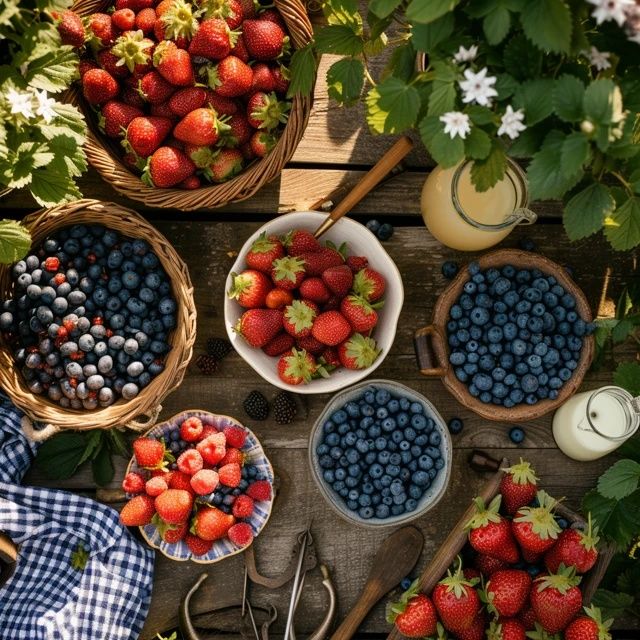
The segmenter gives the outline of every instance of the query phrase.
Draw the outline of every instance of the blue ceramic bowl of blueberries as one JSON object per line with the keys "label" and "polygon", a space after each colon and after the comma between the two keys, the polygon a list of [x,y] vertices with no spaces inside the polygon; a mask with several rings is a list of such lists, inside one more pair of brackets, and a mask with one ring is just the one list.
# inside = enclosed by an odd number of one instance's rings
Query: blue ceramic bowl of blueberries
{"label": "blue ceramic bowl of blueberries", "polygon": [[379,528],[407,523],[423,515],[438,503],[446,491],[450,477],[452,445],[445,423],[436,409],[424,396],[401,384],[386,380],[370,380],[354,386],[334,396],[315,423],[310,436],[309,456],[313,477],[324,498],[339,515],[350,522],[363,526]]}

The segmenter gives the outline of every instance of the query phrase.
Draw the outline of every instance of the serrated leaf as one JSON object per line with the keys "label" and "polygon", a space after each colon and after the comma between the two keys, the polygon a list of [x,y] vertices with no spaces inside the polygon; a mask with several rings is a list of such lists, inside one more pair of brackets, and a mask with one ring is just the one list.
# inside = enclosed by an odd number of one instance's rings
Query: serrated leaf
{"label": "serrated leaf", "polygon": [[464,112],[468,115],[473,123],[477,125],[485,125],[494,122],[495,114],[492,110],[480,105],[470,105],[465,108]]}
{"label": "serrated leaf", "polygon": [[497,4],[494,9],[485,16],[483,22],[483,30],[489,44],[495,46],[502,42],[507,35],[509,31],[511,24],[510,12],[502,4]]}
{"label": "serrated leaf", "polygon": [[563,120],[569,122],[576,122],[582,120],[584,116],[583,107],[583,103],[585,87],[581,80],[573,75],[565,74],[556,79],[552,96],[553,108],[557,116]]}
{"label": "serrated leaf", "polygon": [[619,122],[622,117],[622,95],[618,86],[610,78],[599,78],[588,85],[583,96],[583,107],[585,115],[593,122],[602,125],[609,125]]}
{"label": "serrated leaf", "polygon": [[422,24],[416,23],[411,26],[412,41],[415,49],[422,52],[430,53],[434,51],[438,45],[448,39],[453,32],[455,22],[453,13],[447,13],[436,20],[426,24]]}
{"label": "serrated leaf", "polygon": [[422,140],[433,159],[441,166],[445,168],[454,166],[460,162],[464,156],[464,141],[458,136],[452,139],[449,135],[444,133],[444,126],[437,116],[427,116],[420,121],[419,129]]}
{"label": "serrated leaf", "polygon": [[56,113],[56,117],[52,122],[48,124],[43,121],[36,125],[45,139],[50,140],[58,136],[69,136],[73,138],[78,145],[83,145],[86,140],[86,133],[87,129],[84,117],[77,108],[72,105],[60,103],[56,103],[53,108]]}
{"label": "serrated leaf", "polygon": [[388,16],[401,4],[401,0],[371,0],[369,3],[369,10],[379,17],[384,18]]}
{"label": "serrated leaf", "polygon": [[[632,460],[624,459],[618,461],[606,470],[598,479],[597,488],[600,494],[605,497],[620,500],[633,493],[638,487],[640,483],[640,464]],[[640,378],[640,365],[638,371]]]}
{"label": "serrated leaf", "polygon": [[503,55],[503,60],[506,72],[516,79],[520,81],[539,76],[542,68],[543,54],[541,50],[535,47],[523,34],[519,33],[508,40]]}
{"label": "serrated leaf", "polygon": [[338,102],[345,104],[350,104],[357,100],[360,96],[364,82],[364,65],[359,59],[353,58],[343,58],[330,66],[327,72],[327,86],[329,96]]}
{"label": "serrated leaf", "polygon": [[86,443],[85,449],[78,462],[78,467],[86,461],[95,457],[99,449],[102,445],[103,437],[103,431],[99,429],[95,429],[85,433]]}
{"label": "serrated leaf", "polygon": [[40,205],[48,207],[82,198],[82,195],[77,187],[71,179],[66,175],[53,170],[49,167],[34,170],[32,176],[32,180],[29,187],[33,196]]}
{"label": "serrated leaf", "polygon": [[369,91],[366,98],[367,113],[366,118],[371,129],[376,133],[400,133],[412,127],[415,123],[420,106],[420,97],[416,89],[397,78],[392,76],[387,78]]}
{"label": "serrated leaf", "polygon": [[629,319],[622,319],[612,328],[611,333],[611,337],[614,344],[619,344],[625,341],[629,336],[631,332],[634,328],[634,323]]}
{"label": "serrated leaf", "polygon": [[530,80],[521,84],[516,91],[514,97],[514,105],[518,108],[524,108],[526,125],[531,126],[547,118],[553,111],[552,93],[554,84],[554,80],[549,78],[539,78],[541,79]]}
{"label": "serrated leaf", "polygon": [[502,145],[499,141],[494,139],[492,142],[491,150],[488,156],[482,160],[475,160],[472,165],[470,173],[472,182],[476,189],[481,192],[486,191],[494,186],[504,177],[507,164],[506,154]]}
{"label": "serrated leaf", "polygon": [[630,495],[618,501],[614,499],[604,497],[595,489],[586,494],[583,500],[583,512],[590,512],[595,523],[600,528],[600,533],[616,543],[619,548],[625,548],[631,541],[640,529],[640,490],[636,490]]}
{"label": "serrated leaf", "polygon": [[575,241],[589,236],[600,231],[604,223],[605,218],[610,215],[615,207],[615,201],[608,188],[600,183],[593,183],[574,195],[565,206],[563,220],[565,230],[570,240]]}
{"label": "serrated leaf", "polygon": [[630,612],[634,602],[634,597],[627,593],[616,593],[606,589],[598,588],[594,594],[591,603],[600,609],[603,621],[609,618],[617,618],[622,616],[629,610]]}
{"label": "serrated leaf", "polygon": [[501,101],[513,95],[517,90],[519,86],[518,82],[514,77],[507,73],[501,73],[496,76],[495,88],[498,94],[497,99]]}
{"label": "serrated leaf", "polygon": [[57,136],[48,143],[51,150],[55,155],[55,159],[51,164],[52,168],[73,177],[80,177],[87,169],[87,162],[83,147],[78,145],[72,136]]}
{"label": "serrated leaf", "polygon": [[491,150],[491,140],[488,134],[482,129],[474,125],[471,129],[464,142],[466,156],[476,160],[482,160],[488,157]]}
{"label": "serrated leaf", "polygon": [[314,87],[317,62],[312,45],[310,44],[295,51],[291,59],[290,68],[291,78],[289,87],[287,93],[287,97],[291,98],[297,95],[305,96],[310,94]]}
{"label": "serrated leaf", "polygon": [[411,0],[406,10],[406,17],[410,22],[421,23],[429,23],[435,21],[443,15],[453,10],[459,4],[460,0]]}
{"label": "serrated leaf", "polygon": [[613,376],[614,384],[627,390],[631,395],[635,397],[640,395],[640,364],[633,362],[626,362],[618,364]]}
{"label": "serrated leaf", "polygon": [[362,18],[358,10],[358,4],[357,0],[325,0],[322,4],[323,12],[328,23],[334,25],[348,25],[355,31],[360,34],[362,31]]}
{"label": "serrated leaf", "polygon": [[531,127],[520,133],[517,139],[509,145],[508,152],[511,157],[518,158],[529,158],[535,154],[539,149],[544,139],[544,132],[538,127]]}
{"label": "serrated leaf", "polygon": [[29,231],[18,222],[11,220],[0,220],[0,264],[11,264],[19,260],[25,256],[29,250],[31,245],[31,237]]}
{"label": "serrated leaf", "polygon": [[613,248],[619,251],[624,251],[629,250],[640,244],[640,199],[634,196],[629,198],[608,217],[605,222],[605,235]]}
{"label": "serrated leaf", "polygon": [[411,43],[409,42],[394,48],[382,75],[382,79],[391,75],[404,81],[409,83],[415,72],[415,68],[416,52]]}
{"label": "serrated leaf", "polygon": [[575,131],[567,135],[562,145],[561,154],[561,162],[562,170],[565,175],[570,177],[580,170],[589,160],[591,155],[590,152],[589,142],[585,135],[578,131]]}
{"label": "serrated leaf", "polygon": [[363,52],[363,40],[350,26],[338,24],[339,25],[329,25],[321,28],[316,32],[315,37],[316,50],[321,53],[331,53],[341,55],[355,56]]}
{"label": "serrated leaf", "polygon": [[114,470],[109,449],[103,441],[101,445],[97,450],[92,460],[92,471],[94,480],[98,486],[104,486],[110,483],[114,476]]}
{"label": "serrated leaf", "polygon": [[63,46],[56,50],[52,51],[47,46],[47,53],[29,62],[25,76],[26,81],[33,87],[55,93],[66,89],[69,85],[78,75],[78,61],[76,52],[69,46]]}
{"label": "serrated leaf", "polygon": [[34,464],[50,479],[59,480],[71,477],[77,468],[86,446],[85,436],[79,433],[71,432],[66,432],[55,435],[40,446]]}
{"label": "serrated leaf", "polygon": [[569,7],[563,0],[537,0],[533,2],[527,2],[523,8],[520,17],[521,22],[525,35],[538,47],[544,51],[550,51],[558,53],[569,53],[571,41],[572,27],[572,19]]}
{"label": "serrated leaf", "polygon": [[428,102],[428,115],[438,116],[453,110],[455,104],[456,94],[455,86],[453,82],[443,82],[435,79],[433,86]]}

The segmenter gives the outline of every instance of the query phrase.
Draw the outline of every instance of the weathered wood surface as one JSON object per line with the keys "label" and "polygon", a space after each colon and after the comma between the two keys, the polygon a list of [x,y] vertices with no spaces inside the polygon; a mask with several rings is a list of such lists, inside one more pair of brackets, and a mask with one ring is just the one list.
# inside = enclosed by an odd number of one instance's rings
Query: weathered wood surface
{"label": "weathered wood surface", "polygon": [[[524,425],[528,437],[519,448],[508,441],[508,425],[490,423],[475,416],[451,398],[438,380],[427,380],[417,373],[412,348],[413,330],[429,322],[436,297],[447,284],[439,272],[442,261],[453,258],[463,263],[473,257],[444,249],[421,227],[402,227],[385,245],[402,273],[406,296],[394,347],[374,376],[400,380],[429,397],[446,420],[457,415],[465,420],[465,431],[454,438],[454,458],[450,488],[440,505],[416,523],[425,536],[425,548],[417,569],[424,567],[486,478],[470,470],[466,461],[472,448],[487,449],[497,458],[524,456],[532,461],[552,495],[566,496],[568,505],[575,508],[586,491],[594,486],[596,478],[611,462],[611,457],[590,463],[571,462],[556,449],[550,430],[550,416]],[[295,534],[310,517],[320,559],[330,565],[339,595],[339,617],[343,617],[354,603],[366,577],[373,552],[389,532],[363,530],[339,519],[325,504],[312,481],[307,462],[308,433],[329,396],[300,396],[298,416],[293,424],[281,427],[271,421],[253,422],[245,418],[241,402],[251,389],[260,389],[271,399],[277,391],[259,378],[235,352],[226,359],[213,377],[202,376],[192,364],[181,388],[166,399],[162,416],[167,417],[188,408],[201,408],[236,416],[253,429],[262,441],[280,479],[281,488],[270,523],[256,543],[259,566],[265,574],[276,574],[285,568]],[[222,314],[223,284],[234,253],[257,227],[256,223],[184,222],[169,221],[156,223],[188,263],[195,290],[199,320],[195,353],[204,352],[207,337],[225,335]],[[613,253],[604,242],[594,239],[570,246],[558,225],[540,225],[525,230],[546,256],[574,268],[578,284],[583,288],[595,312],[605,301],[610,307],[634,267],[634,255]],[[192,563],[175,563],[158,556],[152,608],[141,639],[145,640],[176,623],[178,599],[204,568]],[[211,576],[193,603],[195,612],[240,598],[242,582],[242,558],[236,557],[206,568]],[[322,617],[325,601],[319,573],[314,571],[302,600],[297,628],[300,634],[311,631]],[[30,483],[90,492],[95,490],[89,471],[85,469],[69,481],[52,483],[33,470],[27,478]],[[275,602],[281,614],[274,630],[282,634],[288,593],[285,588],[275,595],[258,588],[253,591],[257,603]],[[380,603],[361,628],[367,632],[385,632],[384,607]],[[584,388],[593,388],[611,381],[611,372],[606,369],[587,375]],[[127,461],[118,459],[113,490],[122,476]],[[514,247],[525,231],[519,228],[503,244]],[[118,491],[98,495],[117,502]]]}

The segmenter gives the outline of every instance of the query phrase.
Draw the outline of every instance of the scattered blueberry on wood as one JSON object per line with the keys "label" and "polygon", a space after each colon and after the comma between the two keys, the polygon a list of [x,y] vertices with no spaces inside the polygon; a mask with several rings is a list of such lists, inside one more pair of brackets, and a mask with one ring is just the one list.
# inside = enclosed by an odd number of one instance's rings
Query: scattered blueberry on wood
{"label": "scattered blueberry on wood", "polygon": [[525,437],[525,433],[523,429],[519,427],[513,427],[509,432],[509,437],[512,442],[516,444],[522,443]]}
{"label": "scattered blueberry on wood", "polygon": [[458,274],[459,270],[459,266],[456,262],[452,261],[445,261],[442,265],[441,270],[442,274],[445,278],[450,280],[454,278]]}
{"label": "scattered blueberry on wood", "polygon": [[459,434],[463,429],[464,424],[462,420],[456,417],[454,417],[449,421],[448,426],[449,432],[454,435]]}

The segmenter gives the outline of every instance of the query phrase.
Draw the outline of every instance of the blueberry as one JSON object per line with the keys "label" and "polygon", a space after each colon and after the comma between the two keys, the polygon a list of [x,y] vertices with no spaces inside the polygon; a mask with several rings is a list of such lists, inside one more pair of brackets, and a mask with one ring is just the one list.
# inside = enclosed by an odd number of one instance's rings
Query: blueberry
{"label": "blueberry", "polygon": [[459,266],[456,262],[450,261],[446,261],[442,264],[441,271],[443,276],[447,279],[453,279],[457,274],[459,270]]}
{"label": "blueberry", "polygon": [[459,418],[456,417],[451,419],[448,423],[448,428],[451,434],[456,434],[460,433],[463,429],[463,421]]}
{"label": "blueberry", "polygon": [[365,224],[366,228],[370,230],[372,233],[377,234],[377,233],[381,226],[381,224],[378,220],[372,219]]}
{"label": "blueberry", "polygon": [[522,428],[517,427],[513,427],[509,432],[509,437],[513,443],[518,444],[522,443],[525,437],[525,433]]}
{"label": "blueberry", "polygon": [[342,410],[338,410],[331,416],[331,420],[336,424],[339,425],[344,423],[348,420],[348,416],[346,412]]}
{"label": "blueberry", "polygon": [[376,233],[379,240],[384,241],[389,240],[392,236],[394,232],[394,228],[391,224],[387,223],[383,223],[379,228]]}
{"label": "blueberry", "polygon": [[381,504],[376,507],[375,514],[376,518],[383,519],[385,519],[389,517],[390,513],[390,509],[388,505],[384,504]]}

